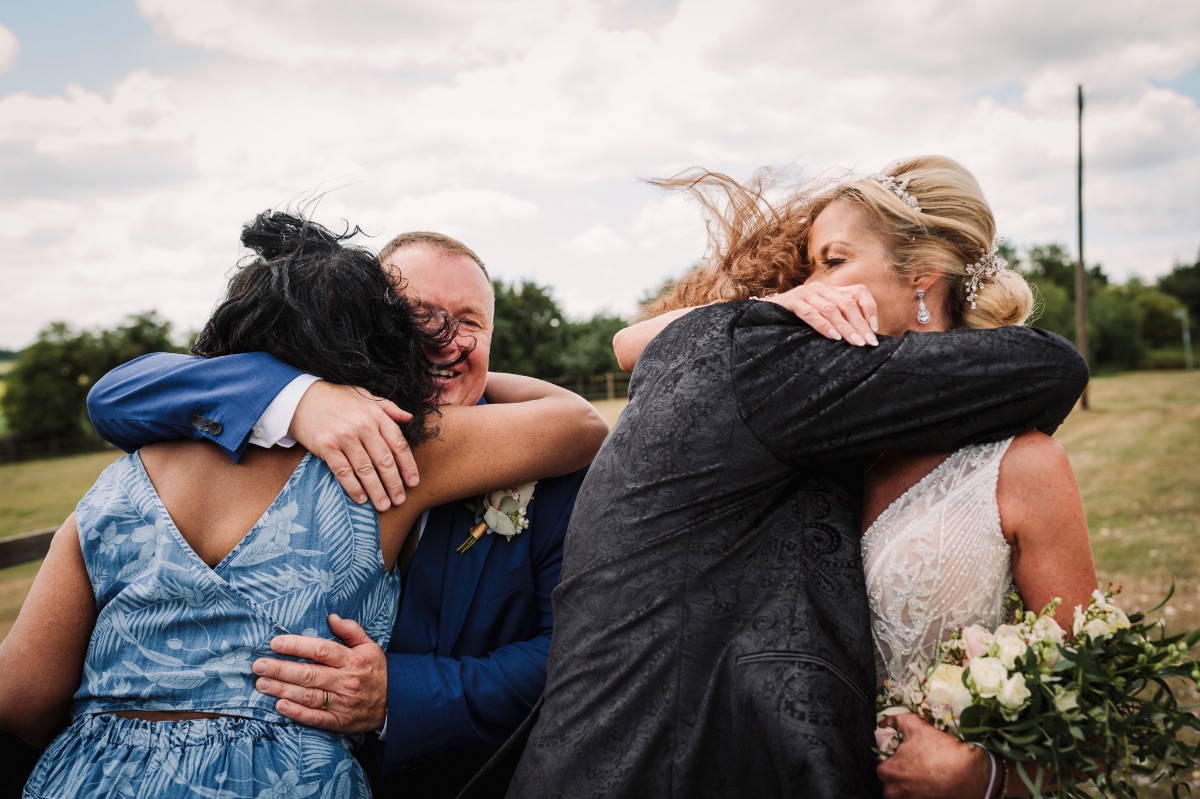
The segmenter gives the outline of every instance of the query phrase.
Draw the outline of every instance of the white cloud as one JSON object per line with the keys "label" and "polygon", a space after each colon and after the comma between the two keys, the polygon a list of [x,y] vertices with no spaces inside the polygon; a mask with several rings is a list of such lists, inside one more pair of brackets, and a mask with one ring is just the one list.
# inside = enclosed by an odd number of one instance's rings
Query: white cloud
{"label": "white cloud", "polygon": [[0,73],[6,72],[12,64],[20,49],[19,41],[15,35],[7,28],[2,24],[0,24]]}
{"label": "white cloud", "polygon": [[[630,311],[637,296],[691,266],[704,252],[704,227],[698,207],[638,182],[700,164],[745,179],[760,164],[792,164],[810,173],[838,164],[870,172],[901,155],[942,151],[977,173],[1006,236],[1019,245],[1075,242],[1075,86],[1086,86],[1088,261],[1102,262],[1112,275],[1161,273],[1200,246],[1200,115],[1196,97],[1159,87],[1200,64],[1200,5],[1183,3],[1146,7],[1110,0],[1079,6],[1059,0],[895,3],[871,0],[816,6],[783,0],[643,2],[636,0],[524,0],[520,3],[354,0],[337,5],[277,0],[139,0],[137,7],[163,37],[209,53],[197,66],[165,74],[137,69],[101,92],[73,85],[57,96],[0,95],[0,276],[14,292],[0,300],[0,346],[22,346],[50,317],[97,325],[155,306],[185,327],[202,323],[238,255],[239,226],[256,211],[321,195],[315,218],[333,224],[346,218],[382,240],[400,230],[437,228],[472,245],[501,279],[530,279],[551,286],[569,315]],[[0,27],[0,70],[12,60],[17,40]]]}
{"label": "white cloud", "polygon": [[629,249],[629,243],[619,234],[607,225],[599,224],[593,224],[583,231],[565,242],[565,246],[569,249],[590,255],[606,253],[616,253]]}

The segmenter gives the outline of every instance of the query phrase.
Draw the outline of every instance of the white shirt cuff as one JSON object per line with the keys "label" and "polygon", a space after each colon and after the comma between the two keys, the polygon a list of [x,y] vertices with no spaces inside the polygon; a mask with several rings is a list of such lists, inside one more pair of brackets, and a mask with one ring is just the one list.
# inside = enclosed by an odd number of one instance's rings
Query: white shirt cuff
{"label": "white shirt cuff", "polygon": [[296,443],[288,432],[300,400],[309,387],[321,378],[308,374],[301,374],[295,378],[280,391],[264,411],[252,428],[249,443],[266,448],[274,446],[291,447]]}

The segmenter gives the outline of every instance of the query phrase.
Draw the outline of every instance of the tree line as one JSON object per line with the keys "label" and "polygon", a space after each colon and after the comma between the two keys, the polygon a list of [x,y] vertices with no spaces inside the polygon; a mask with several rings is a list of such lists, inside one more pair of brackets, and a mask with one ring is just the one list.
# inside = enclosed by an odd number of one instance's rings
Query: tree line
{"label": "tree line", "polygon": [[[11,368],[1,376],[4,390],[0,402],[4,425],[0,430],[0,444],[54,442],[56,446],[83,443],[96,438],[86,414],[86,395],[98,379],[113,368],[152,352],[187,352],[194,341],[195,333],[178,340],[170,323],[152,311],[130,317],[112,330],[76,330],[64,322],[53,322],[39,332],[34,343],[13,355]],[[610,346],[613,335],[628,323],[616,315],[598,314],[584,321],[571,321],[562,312],[549,288],[528,281],[509,284],[496,281],[496,325],[491,354],[491,369],[534,376],[583,389],[619,369]]]}
{"label": "tree line", "polygon": [[[66,442],[95,439],[86,415],[85,397],[98,378],[116,366],[150,352],[188,350],[194,335],[179,343],[170,324],[152,311],[132,317],[112,330],[76,330],[62,322],[52,323],[39,333],[35,342],[15,355],[0,402],[10,440],[25,442],[51,441]],[[1200,317],[1200,253],[1193,264],[1179,263],[1152,286],[1134,278],[1121,285],[1112,283],[1099,264],[1087,269],[1089,362],[1097,372],[1150,368],[1182,368],[1182,313],[1193,328]],[[491,355],[491,369],[535,376],[579,389],[603,383],[605,374],[619,370],[611,348],[612,336],[629,322],[617,315],[599,314],[581,322],[566,318],[549,288],[529,281],[508,284],[496,280],[496,322]],[[1032,324],[1075,340],[1075,266],[1064,246],[1054,244],[1032,247],[1023,260],[1009,247],[1000,253],[1034,284],[1039,309]]]}

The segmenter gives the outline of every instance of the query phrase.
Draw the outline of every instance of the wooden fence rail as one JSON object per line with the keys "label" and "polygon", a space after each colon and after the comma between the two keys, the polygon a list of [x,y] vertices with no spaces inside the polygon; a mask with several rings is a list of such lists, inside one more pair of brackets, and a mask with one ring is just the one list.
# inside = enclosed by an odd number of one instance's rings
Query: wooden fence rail
{"label": "wooden fence rail", "polygon": [[49,548],[54,534],[58,528],[47,528],[0,539],[0,568],[5,568],[44,558]]}

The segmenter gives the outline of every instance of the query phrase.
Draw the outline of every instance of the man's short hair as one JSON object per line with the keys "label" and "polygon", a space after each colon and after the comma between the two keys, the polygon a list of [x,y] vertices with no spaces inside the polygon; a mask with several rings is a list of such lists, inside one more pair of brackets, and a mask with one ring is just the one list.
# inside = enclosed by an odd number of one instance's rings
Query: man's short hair
{"label": "man's short hair", "polygon": [[465,255],[475,262],[490,280],[490,276],[484,263],[471,249],[458,240],[440,233],[427,231],[413,231],[400,234],[389,241],[379,252],[379,259],[382,263],[396,251],[405,246],[422,243],[432,245],[449,253]]}

